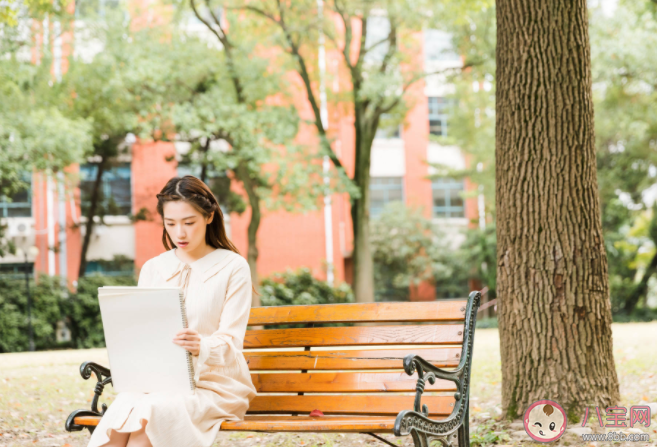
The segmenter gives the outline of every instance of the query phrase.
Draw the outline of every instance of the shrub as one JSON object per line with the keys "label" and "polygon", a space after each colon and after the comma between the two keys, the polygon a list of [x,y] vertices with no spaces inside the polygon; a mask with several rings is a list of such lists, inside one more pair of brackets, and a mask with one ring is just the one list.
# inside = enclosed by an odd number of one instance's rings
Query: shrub
{"label": "shrub", "polygon": [[[104,347],[104,337],[97,297],[97,288],[106,285],[136,285],[133,277],[107,277],[95,275],[79,279],[77,293],[70,293],[60,277],[40,275],[38,281],[30,280],[30,288],[32,299],[32,323],[36,350],[46,350],[66,348],[79,348]],[[19,352],[29,350],[29,335],[26,285],[24,280],[0,278],[0,352]],[[71,332],[71,342],[57,342],[56,337],[57,322],[64,319]]]}
{"label": "shrub", "polygon": [[81,278],[78,283],[77,292],[62,304],[64,314],[68,316],[68,325],[71,331],[72,345],[76,348],[89,348],[105,346],[103,329],[99,306],[97,288],[104,286],[118,286],[122,285],[131,286],[137,285],[135,279],[129,276],[125,277],[118,276],[110,277],[95,274]]}
{"label": "shrub", "polygon": [[433,283],[440,291],[441,297],[461,297],[467,295],[467,271],[461,264],[453,243],[454,235],[449,235],[441,230],[422,214],[421,210],[407,207],[402,203],[394,202],[386,205],[382,213],[371,221],[370,234],[374,266],[375,294],[378,300],[407,300],[409,296],[409,289],[424,282]]}
{"label": "shrub", "polygon": [[[29,350],[28,305],[25,280],[0,278],[0,352],[17,352]],[[32,324],[35,344],[35,348],[39,350],[53,349],[59,346],[56,340],[56,323],[63,318],[60,305],[67,297],[67,289],[61,285],[59,278],[44,275],[36,285],[31,279],[30,286],[32,301]]]}
{"label": "shrub", "polygon": [[347,303],[354,302],[354,297],[349,284],[343,283],[333,288],[325,281],[318,280],[312,276],[310,269],[302,268],[296,271],[289,270],[283,273],[277,273],[261,282],[261,302],[263,306],[298,305]]}

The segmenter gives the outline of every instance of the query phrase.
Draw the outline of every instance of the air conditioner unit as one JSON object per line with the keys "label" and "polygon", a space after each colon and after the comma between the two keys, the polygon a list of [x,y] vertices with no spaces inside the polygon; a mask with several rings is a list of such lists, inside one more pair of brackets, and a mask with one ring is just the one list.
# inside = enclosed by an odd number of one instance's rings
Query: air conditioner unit
{"label": "air conditioner unit", "polygon": [[32,219],[9,218],[5,220],[7,227],[5,236],[9,238],[25,237],[30,237],[33,232],[33,226],[31,220]]}

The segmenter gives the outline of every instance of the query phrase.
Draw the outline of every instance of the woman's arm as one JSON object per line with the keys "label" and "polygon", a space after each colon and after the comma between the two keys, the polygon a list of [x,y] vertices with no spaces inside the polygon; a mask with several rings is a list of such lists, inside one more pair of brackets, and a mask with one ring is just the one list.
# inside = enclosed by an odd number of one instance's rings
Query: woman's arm
{"label": "woman's arm", "polygon": [[235,360],[235,356],[242,346],[250,313],[252,297],[252,285],[249,267],[247,261],[240,257],[237,266],[232,272],[228,282],[225,300],[218,329],[211,335],[207,337],[201,337],[200,342],[198,365],[206,364],[213,365],[225,365]]}

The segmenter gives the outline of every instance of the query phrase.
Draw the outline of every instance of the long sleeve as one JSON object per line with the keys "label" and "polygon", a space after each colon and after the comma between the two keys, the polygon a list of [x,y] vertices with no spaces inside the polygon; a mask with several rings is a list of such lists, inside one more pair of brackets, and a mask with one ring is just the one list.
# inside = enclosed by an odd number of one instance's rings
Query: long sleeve
{"label": "long sleeve", "polygon": [[237,355],[241,352],[251,307],[252,295],[252,285],[249,267],[243,257],[231,275],[228,281],[225,300],[221,315],[218,329],[212,335],[201,338],[199,355],[194,379],[198,382],[200,371],[204,365],[216,365],[228,367],[237,366],[238,360]]}

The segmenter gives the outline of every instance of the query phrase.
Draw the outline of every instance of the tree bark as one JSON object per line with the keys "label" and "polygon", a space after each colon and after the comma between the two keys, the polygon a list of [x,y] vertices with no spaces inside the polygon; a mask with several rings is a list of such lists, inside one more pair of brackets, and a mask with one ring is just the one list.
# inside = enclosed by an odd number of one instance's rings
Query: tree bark
{"label": "tree bark", "polygon": [[619,386],[613,357],[607,259],[603,241],[596,168],[590,58],[586,0],[497,0],[496,192],[497,222],[498,292],[503,385],[502,396],[504,413],[511,418],[519,417],[534,400],[547,399],[555,400],[568,412],[569,422],[576,422],[583,414],[583,406],[614,406],[619,400]]}
{"label": "tree bark", "polygon": [[[238,177],[244,186],[247,194],[251,210],[251,215],[247,232],[248,245],[247,252],[247,261],[250,268],[252,283],[254,287],[258,285],[257,262],[259,254],[257,246],[257,234],[261,220],[260,199],[255,190],[255,183],[249,175],[248,169],[244,164],[240,164],[237,168]],[[259,295],[252,293],[252,307],[257,307],[261,305]]]}
{"label": "tree bark", "polygon": [[[362,108],[357,105],[355,113],[355,123],[356,145],[354,182],[359,188],[361,197],[352,201],[351,211],[354,239],[353,259],[354,277],[354,291],[356,302],[374,302],[374,269],[370,237],[370,196],[369,192],[371,151],[373,142],[373,133],[367,131],[367,124],[363,118]],[[359,94],[355,89],[355,94]]]}
{"label": "tree bark", "polygon": [[102,176],[104,172],[106,163],[105,157],[97,164],[97,172],[92,191],[89,208],[86,216],[85,233],[81,254],[81,258],[78,276],[80,278],[84,277],[86,273],[87,261],[87,254],[89,247],[94,224],[94,218],[96,214],[100,197],[100,189],[102,182]]}
{"label": "tree bark", "polygon": [[201,165],[200,180],[206,184],[208,167],[207,156],[211,142],[210,138],[206,138],[206,143],[203,145],[201,145],[202,160]]}

